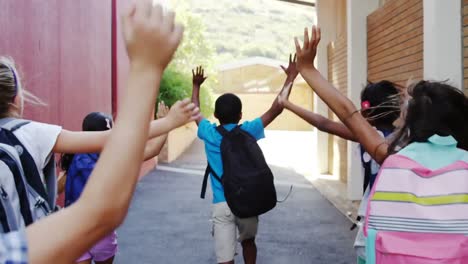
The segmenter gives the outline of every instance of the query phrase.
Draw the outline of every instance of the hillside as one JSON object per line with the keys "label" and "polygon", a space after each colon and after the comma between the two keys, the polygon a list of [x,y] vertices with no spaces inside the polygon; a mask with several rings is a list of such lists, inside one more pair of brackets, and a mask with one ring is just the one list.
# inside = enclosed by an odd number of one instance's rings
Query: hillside
{"label": "hillside", "polygon": [[173,0],[174,5],[184,5],[186,9],[200,18],[206,29],[204,33],[208,43],[213,46],[216,53],[215,64],[220,64],[248,57],[261,56],[285,61],[289,53],[294,50],[293,37],[301,34],[304,27],[312,25],[315,21],[315,9],[272,0]]}

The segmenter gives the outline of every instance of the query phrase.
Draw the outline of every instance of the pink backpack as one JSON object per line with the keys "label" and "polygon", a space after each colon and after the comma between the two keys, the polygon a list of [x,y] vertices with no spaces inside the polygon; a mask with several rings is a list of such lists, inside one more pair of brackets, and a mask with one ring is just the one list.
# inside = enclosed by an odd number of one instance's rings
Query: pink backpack
{"label": "pink backpack", "polygon": [[438,170],[431,170],[402,155],[392,155],[384,162],[371,192],[367,210],[365,227],[367,264],[401,264],[405,263],[418,264],[455,264],[468,263],[468,163],[464,161],[459,161]]}

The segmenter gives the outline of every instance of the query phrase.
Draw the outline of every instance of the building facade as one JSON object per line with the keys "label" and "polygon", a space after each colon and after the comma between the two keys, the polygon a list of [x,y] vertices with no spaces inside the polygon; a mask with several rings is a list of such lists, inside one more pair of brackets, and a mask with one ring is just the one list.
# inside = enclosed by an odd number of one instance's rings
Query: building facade
{"label": "building facade", "polygon": [[[353,101],[358,106],[360,93],[367,81],[389,80],[404,85],[411,79],[445,80],[468,93],[468,0],[362,0],[358,1],[348,0],[316,0],[316,7],[318,22],[322,29],[322,43],[319,49],[317,66],[324,76]],[[339,173],[340,179],[347,184],[347,198],[353,200],[359,200],[362,194],[362,177],[360,157],[357,144],[350,142],[343,144],[341,139],[337,139],[319,131],[316,136],[318,164],[317,173]],[[333,117],[324,103],[315,97],[314,110],[319,113]]]}

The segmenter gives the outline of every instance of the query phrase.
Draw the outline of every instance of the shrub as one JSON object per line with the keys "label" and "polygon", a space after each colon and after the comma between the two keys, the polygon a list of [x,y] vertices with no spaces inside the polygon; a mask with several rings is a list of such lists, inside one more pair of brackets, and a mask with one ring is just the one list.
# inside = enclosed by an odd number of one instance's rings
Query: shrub
{"label": "shrub", "polygon": [[[187,98],[191,98],[192,92],[192,81],[191,72],[189,73],[181,72],[176,70],[174,66],[169,66],[164,73],[161,81],[159,97],[158,98],[158,102],[162,100],[169,106],[172,106],[176,101],[181,100]],[[211,91],[207,86],[202,86],[200,97],[200,101],[201,107],[202,112],[205,117],[210,117],[213,113],[213,96]]]}

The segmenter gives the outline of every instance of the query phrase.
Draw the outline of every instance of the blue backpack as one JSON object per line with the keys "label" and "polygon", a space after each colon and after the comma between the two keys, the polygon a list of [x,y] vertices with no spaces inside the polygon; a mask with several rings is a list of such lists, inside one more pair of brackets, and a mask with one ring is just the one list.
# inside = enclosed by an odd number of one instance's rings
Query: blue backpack
{"label": "blue backpack", "polygon": [[14,134],[13,132],[30,123],[29,121],[11,118],[0,119],[0,224],[0,233],[6,233],[18,230],[52,213],[56,208],[56,195],[57,189],[56,185],[55,162],[53,154],[50,155],[44,171],[46,182],[42,182],[39,171],[32,157],[27,150]]}
{"label": "blue backpack", "polygon": [[100,155],[96,154],[89,153],[87,154],[78,154],[73,157],[73,160],[67,172],[67,175],[65,187],[65,206],[68,206],[75,202],[79,198],[98,159]]}

